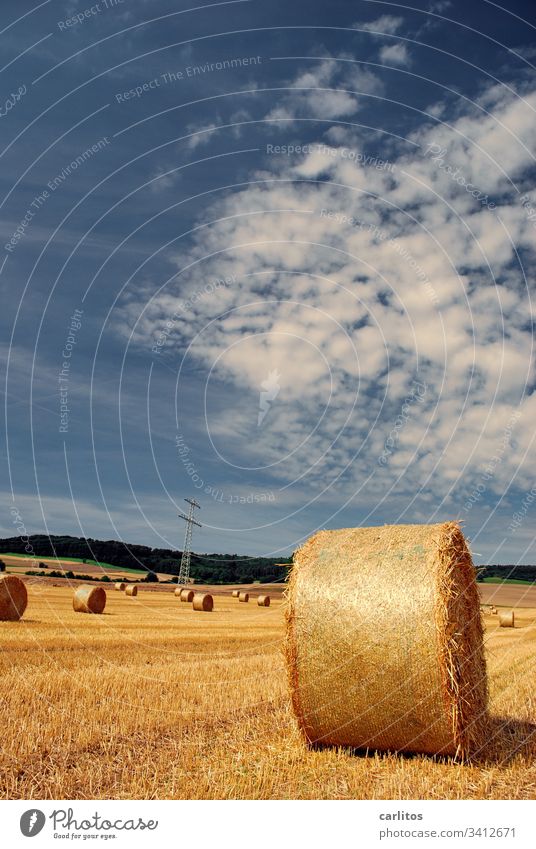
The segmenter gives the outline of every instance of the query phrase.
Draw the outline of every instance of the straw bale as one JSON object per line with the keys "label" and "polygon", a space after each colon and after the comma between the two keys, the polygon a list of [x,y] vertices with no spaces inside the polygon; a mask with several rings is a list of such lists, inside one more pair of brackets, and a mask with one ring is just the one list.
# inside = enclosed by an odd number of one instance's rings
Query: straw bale
{"label": "straw bale", "polygon": [[193,601],[195,593],[193,589],[182,588],[180,595],[180,601],[185,602],[191,603]]}
{"label": "straw bale", "polygon": [[238,598],[239,598],[239,602],[243,602],[245,603],[249,602],[249,593],[245,592],[240,592]]}
{"label": "straw bale", "polygon": [[0,621],[17,621],[22,617],[27,606],[28,597],[25,583],[18,577],[14,575],[4,575],[0,577]]}
{"label": "straw bale", "polygon": [[134,584],[131,584],[126,586],[125,595],[133,597],[137,596],[138,591],[138,587]]}
{"label": "straw bale", "polygon": [[269,595],[259,595],[257,601],[258,606],[265,607],[269,607],[270,605],[271,600]]}
{"label": "straw bale", "polygon": [[75,612],[79,612],[95,614],[101,614],[105,608],[106,602],[106,591],[101,587],[86,585],[81,585],[75,590],[73,598],[73,608]]}
{"label": "straw bale", "polygon": [[309,743],[347,745],[355,748],[465,756],[480,746],[486,734],[487,686],[481,615],[474,567],[459,524],[450,522],[437,525],[390,526],[322,531],[312,536],[296,554],[287,592],[287,623],[286,652],[293,705],[300,729]]}
{"label": "straw bale", "polygon": [[499,623],[500,627],[507,627],[511,628],[515,627],[515,615],[513,610],[509,611],[504,611],[499,614]]}
{"label": "straw bale", "polygon": [[213,598],[212,594],[199,592],[194,594],[193,601],[193,609],[198,611],[202,611],[209,612],[213,610]]}

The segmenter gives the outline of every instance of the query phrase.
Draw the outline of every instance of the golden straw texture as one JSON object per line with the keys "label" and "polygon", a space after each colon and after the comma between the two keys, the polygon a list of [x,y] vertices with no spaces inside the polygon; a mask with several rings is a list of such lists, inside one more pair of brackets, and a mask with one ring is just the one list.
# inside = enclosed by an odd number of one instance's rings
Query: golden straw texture
{"label": "golden straw texture", "polygon": [[203,593],[199,592],[194,594],[193,601],[193,609],[198,611],[202,611],[209,612],[213,610],[213,598],[211,594],[207,593]]}
{"label": "golden straw texture", "polygon": [[183,602],[188,602],[188,603],[192,602],[195,594],[194,590],[190,589],[182,589],[180,593],[180,600]]}
{"label": "golden straw texture", "polygon": [[296,554],[287,593],[287,628],[286,651],[294,711],[307,741],[389,751],[406,751],[465,756],[481,744],[486,723],[487,687],[479,599],[471,557],[458,523],[451,522],[432,526],[391,526],[322,531],[311,537]]}
{"label": "golden straw texture", "polygon": [[21,579],[14,575],[5,575],[0,578],[0,621],[17,621],[22,617],[27,606],[28,597],[25,584]]}
{"label": "golden straw texture", "polygon": [[513,609],[512,611],[507,611],[499,613],[499,623],[500,627],[515,627],[515,617]]}
{"label": "golden straw texture", "polygon": [[138,590],[138,589],[137,585],[131,585],[133,584],[126,586],[125,594],[128,596],[137,596]]}
{"label": "golden straw texture", "polygon": [[238,597],[240,602],[244,602],[245,603],[249,602],[249,594],[246,592],[240,592]]}
{"label": "golden straw texture", "polygon": [[75,612],[79,612],[97,614],[101,614],[105,608],[106,602],[106,591],[101,587],[97,587],[85,585],[81,585],[76,590],[73,597],[73,608]]}
{"label": "golden straw texture", "polygon": [[257,601],[258,606],[265,607],[269,607],[270,605],[270,596],[266,595],[259,595]]}

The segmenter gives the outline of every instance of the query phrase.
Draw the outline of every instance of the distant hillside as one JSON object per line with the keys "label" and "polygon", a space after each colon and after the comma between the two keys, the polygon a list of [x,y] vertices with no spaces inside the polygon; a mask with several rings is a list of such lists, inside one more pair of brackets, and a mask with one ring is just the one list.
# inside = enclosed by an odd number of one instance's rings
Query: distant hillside
{"label": "distant hillside", "polygon": [[[118,567],[139,569],[178,576],[182,551],[150,548],[142,545],[133,545],[115,540],[104,541],[66,536],[31,535],[28,542],[18,537],[0,539],[0,554],[9,552],[38,557],[79,558],[110,564]],[[246,557],[233,554],[191,554],[191,577],[204,583],[251,583],[255,581],[267,583],[285,580],[287,570],[283,567],[274,565],[274,559],[259,557]],[[291,558],[276,558],[279,563],[291,563]]]}
{"label": "distant hillside", "polygon": [[536,582],[536,565],[487,565],[478,567],[478,577],[480,581],[486,578],[494,577],[502,579],[519,580]]}

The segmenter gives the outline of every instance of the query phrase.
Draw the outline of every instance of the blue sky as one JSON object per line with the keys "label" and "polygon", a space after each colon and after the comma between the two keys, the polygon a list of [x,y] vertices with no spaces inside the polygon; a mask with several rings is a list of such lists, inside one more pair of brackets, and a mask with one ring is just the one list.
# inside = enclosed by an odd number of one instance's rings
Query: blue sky
{"label": "blue sky", "polygon": [[14,535],[13,509],[30,532],[65,533],[180,548],[184,529],[176,515],[187,496],[201,503],[194,549],[270,555],[286,555],[318,528],[462,519],[478,562],[535,562],[533,301],[536,231],[536,16],[533,2],[514,0],[506,9],[487,0],[416,0],[412,7],[387,2],[230,2],[199,5],[166,1],[3,3],[1,6],[0,182],[1,353],[4,372],[6,450],[2,453],[3,536]]}

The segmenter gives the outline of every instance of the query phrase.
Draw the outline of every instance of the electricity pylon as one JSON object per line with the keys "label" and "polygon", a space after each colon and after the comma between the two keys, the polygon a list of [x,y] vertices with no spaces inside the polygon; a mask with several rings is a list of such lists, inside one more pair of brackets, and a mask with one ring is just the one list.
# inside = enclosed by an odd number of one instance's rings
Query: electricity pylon
{"label": "electricity pylon", "polygon": [[202,525],[194,519],[194,512],[195,508],[200,508],[200,504],[194,499],[185,498],[184,500],[190,505],[188,515],[179,512],[178,516],[186,521],[186,528],[184,545],[181,560],[178,584],[188,584],[190,573],[191,545],[193,528],[194,524],[202,528]]}

